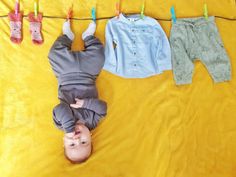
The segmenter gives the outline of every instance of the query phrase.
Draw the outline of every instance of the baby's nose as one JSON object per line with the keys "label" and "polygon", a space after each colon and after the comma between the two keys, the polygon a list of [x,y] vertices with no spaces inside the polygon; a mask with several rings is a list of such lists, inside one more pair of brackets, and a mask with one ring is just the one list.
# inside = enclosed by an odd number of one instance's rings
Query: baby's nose
{"label": "baby's nose", "polygon": [[74,134],[76,135],[72,138],[75,139],[80,139],[80,135],[81,137],[80,133],[78,134]]}

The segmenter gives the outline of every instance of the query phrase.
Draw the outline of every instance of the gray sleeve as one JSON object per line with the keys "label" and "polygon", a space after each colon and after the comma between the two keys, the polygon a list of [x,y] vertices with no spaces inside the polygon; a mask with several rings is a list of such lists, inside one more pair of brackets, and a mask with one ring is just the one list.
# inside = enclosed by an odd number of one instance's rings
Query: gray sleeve
{"label": "gray sleeve", "polygon": [[105,116],[107,112],[107,106],[106,102],[103,101],[98,99],[92,98],[86,98],[85,100],[84,98],[84,103],[82,107],[83,108],[94,111],[97,114],[101,116]]}
{"label": "gray sleeve", "polygon": [[99,122],[103,117],[104,115],[97,114],[97,113],[91,110],[87,109],[79,109],[79,111],[82,117],[82,120],[85,120],[85,125],[91,130],[95,128]]}
{"label": "gray sleeve", "polygon": [[70,132],[74,131],[75,123],[75,119],[73,115],[72,111],[68,105],[64,103],[59,103],[53,110],[53,120],[56,126],[60,129],[66,132],[66,133],[70,133]]}

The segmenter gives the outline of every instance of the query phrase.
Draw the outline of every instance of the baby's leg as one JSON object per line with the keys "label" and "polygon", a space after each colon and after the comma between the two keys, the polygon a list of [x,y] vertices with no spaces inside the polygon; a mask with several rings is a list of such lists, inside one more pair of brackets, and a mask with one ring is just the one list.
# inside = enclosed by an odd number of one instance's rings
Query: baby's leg
{"label": "baby's leg", "polygon": [[78,62],[77,55],[73,52],[71,51],[71,47],[72,41],[65,35],[61,35],[63,36],[58,37],[56,41],[54,43],[50,50],[48,57],[53,70],[56,76],[57,77],[62,74],[66,74],[72,72],[78,72]]}
{"label": "baby's leg", "polygon": [[85,46],[85,50],[80,52],[78,52],[78,56],[81,70],[94,76],[97,76],[100,72],[103,67],[105,59],[104,53],[104,49],[103,45],[100,41],[100,40],[95,37],[91,35],[89,36],[87,36],[84,40]]}

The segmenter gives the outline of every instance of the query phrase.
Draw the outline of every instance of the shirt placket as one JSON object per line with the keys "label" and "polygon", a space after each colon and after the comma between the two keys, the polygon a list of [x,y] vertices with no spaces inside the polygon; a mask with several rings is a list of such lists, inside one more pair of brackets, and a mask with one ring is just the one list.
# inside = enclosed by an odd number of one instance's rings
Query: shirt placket
{"label": "shirt placket", "polygon": [[138,64],[137,60],[138,56],[137,57],[138,53],[137,48],[137,43],[136,45],[137,39],[136,41],[137,37],[137,29],[135,23],[133,22],[131,26],[131,32],[132,48],[132,55],[133,61],[131,62],[133,70],[137,70]]}

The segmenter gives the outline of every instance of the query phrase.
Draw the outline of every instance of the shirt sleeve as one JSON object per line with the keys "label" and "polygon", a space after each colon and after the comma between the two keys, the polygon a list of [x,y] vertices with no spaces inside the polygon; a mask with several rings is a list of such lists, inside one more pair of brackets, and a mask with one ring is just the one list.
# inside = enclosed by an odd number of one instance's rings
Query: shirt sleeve
{"label": "shirt sleeve", "polygon": [[72,111],[68,105],[64,103],[59,103],[53,110],[53,120],[56,126],[60,129],[61,129],[67,133],[73,132],[74,131],[75,123],[75,119],[73,115]]}
{"label": "shirt sleeve", "polygon": [[110,70],[115,67],[116,67],[117,63],[117,60],[116,56],[117,58],[115,51],[115,47],[117,47],[117,43],[114,38],[114,35],[112,31],[112,22],[110,21],[109,20],[106,26],[105,33],[105,57],[106,61],[105,59],[104,69],[106,69]]}
{"label": "shirt sleeve", "polygon": [[93,111],[97,114],[101,116],[105,116],[107,113],[107,106],[106,102],[103,101],[98,99],[92,98],[86,98],[85,100],[84,98],[84,103],[82,107],[83,108]]}
{"label": "shirt sleeve", "polygon": [[172,69],[171,58],[171,51],[169,42],[167,37],[161,26],[156,21],[155,29],[157,34],[156,36],[158,39],[158,41],[156,53],[156,59],[158,67],[161,72],[165,70],[170,70]]}

